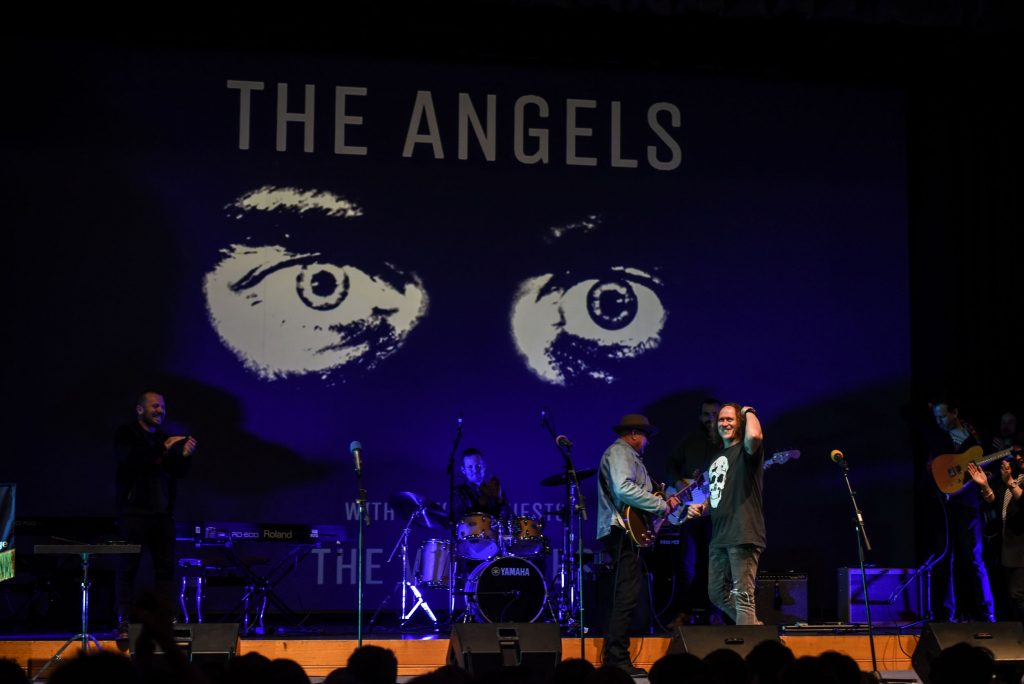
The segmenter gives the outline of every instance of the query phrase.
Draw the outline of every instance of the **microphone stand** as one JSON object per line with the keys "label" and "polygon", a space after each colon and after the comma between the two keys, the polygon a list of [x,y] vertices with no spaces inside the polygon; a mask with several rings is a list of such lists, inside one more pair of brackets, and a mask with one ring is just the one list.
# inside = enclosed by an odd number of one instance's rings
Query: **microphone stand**
{"label": "microphone stand", "polygon": [[456,432],[447,464],[448,486],[449,548],[449,559],[448,624],[449,632],[454,623],[456,566],[455,541],[456,522],[454,516],[454,501],[455,479],[454,467],[456,456],[462,437],[463,418],[460,412],[458,419]]}
{"label": "microphone stand", "polygon": [[[566,474],[567,502],[571,508],[567,524],[571,535],[574,528],[578,525],[576,556],[571,562],[569,575],[574,579],[575,598],[578,620],[577,626],[580,639],[580,658],[585,660],[585,636],[582,571],[583,557],[583,523],[587,518],[585,501],[571,455],[572,443],[567,439],[560,440],[547,418],[546,412],[542,412],[542,426],[548,431],[563,459]],[[570,594],[570,608],[572,608],[572,598]]]}
{"label": "microphone stand", "polygon": [[849,467],[844,457],[840,457],[836,462],[840,466],[854,512],[854,522],[858,553],[859,563],[862,581],[863,595],[872,663],[872,675],[877,682],[885,682],[878,669],[875,646],[873,624],[870,609],[870,604],[866,571],[865,551],[870,552],[872,549],[865,526],[863,513],[859,507],[849,477]]}
{"label": "microphone stand", "polygon": [[358,493],[357,501],[358,509],[357,571],[357,638],[358,646],[362,647],[364,582],[364,527],[368,527],[370,523],[366,510],[367,494],[362,482],[362,470],[360,460],[357,456],[355,469]]}
{"label": "microphone stand", "polygon": [[927,560],[912,573],[899,585],[895,588],[887,601],[892,604],[907,590],[914,581],[924,575],[924,585],[923,590],[919,582],[918,588],[921,611],[921,619],[899,626],[900,632],[932,621],[933,617],[931,598],[931,574],[933,567],[946,555],[941,553],[929,556]]}

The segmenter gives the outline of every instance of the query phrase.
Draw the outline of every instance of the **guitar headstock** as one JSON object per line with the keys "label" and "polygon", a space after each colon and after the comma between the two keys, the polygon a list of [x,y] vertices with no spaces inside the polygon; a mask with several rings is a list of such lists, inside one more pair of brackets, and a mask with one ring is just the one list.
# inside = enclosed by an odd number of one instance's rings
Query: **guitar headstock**
{"label": "guitar headstock", "polygon": [[777,452],[764,462],[764,468],[767,469],[775,465],[780,465],[792,460],[800,459],[801,453],[799,450],[788,450],[786,451]]}

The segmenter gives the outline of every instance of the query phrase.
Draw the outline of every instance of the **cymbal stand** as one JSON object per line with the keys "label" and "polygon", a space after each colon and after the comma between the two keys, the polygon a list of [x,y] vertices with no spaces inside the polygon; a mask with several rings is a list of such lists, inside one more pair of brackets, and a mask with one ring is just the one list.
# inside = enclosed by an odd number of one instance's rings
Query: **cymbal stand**
{"label": "cymbal stand", "polygon": [[[414,582],[410,582],[408,576],[408,538],[411,531],[413,519],[418,515],[424,514],[424,506],[412,514],[399,540],[402,553],[402,613],[401,626],[405,625],[418,608],[422,608],[436,627],[438,620],[420,591]],[[417,600],[406,613],[407,597],[407,590],[411,592]],[[392,550],[393,557],[396,550]]]}
{"label": "cymbal stand", "polygon": [[456,524],[454,508],[455,476],[455,464],[457,452],[462,439],[463,419],[461,411],[457,420],[457,427],[449,457],[446,470],[448,478],[448,498],[449,548],[451,556],[449,567],[449,574],[448,614],[449,628],[454,622],[455,605],[456,565],[454,556],[456,545]]}
{"label": "cymbal stand", "polygon": [[[411,588],[418,597],[418,592],[409,580],[408,547],[408,541],[414,519],[424,511],[424,507],[420,507],[410,515],[406,525],[402,531],[386,562],[391,564],[397,552],[401,551],[402,567],[402,576],[400,581],[396,584],[394,589],[380,604],[368,624],[367,632],[371,630],[376,624],[378,617],[397,591],[401,589],[401,624],[404,624],[415,611],[416,607],[407,614],[406,609],[408,597],[407,593]],[[424,609],[437,624],[428,606]]]}

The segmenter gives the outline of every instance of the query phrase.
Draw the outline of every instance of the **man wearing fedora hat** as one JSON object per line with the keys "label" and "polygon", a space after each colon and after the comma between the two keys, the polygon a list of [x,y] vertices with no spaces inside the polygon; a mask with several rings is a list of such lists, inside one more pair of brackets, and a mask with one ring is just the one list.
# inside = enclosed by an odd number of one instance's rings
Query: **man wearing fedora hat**
{"label": "man wearing fedora hat", "polygon": [[654,484],[643,463],[642,456],[650,436],[657,432],[647,417],[639,414],[627,414],[612,428],[619,438],[604,451],[600,464],[598,500],[597,536],[604,544],[613,564],[615,578],[603,656],[603,664],[618,666],[634,677],[647,676],[646,670],[633,666],[630,659],[628,631],[642,585],[642,571],[637,549],[628,538],[621,515],[625,505],[659,515],[666,515],[680,503],[675,496],[666,500],[653,494]]}

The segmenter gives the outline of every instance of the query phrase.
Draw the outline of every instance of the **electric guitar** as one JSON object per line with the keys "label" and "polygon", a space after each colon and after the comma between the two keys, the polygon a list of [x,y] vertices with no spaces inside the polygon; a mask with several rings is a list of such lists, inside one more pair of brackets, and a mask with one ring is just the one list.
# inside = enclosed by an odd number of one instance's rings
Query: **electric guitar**
{"label": "electric guitar", "polygon": [[[650,547],[654,544],[659,530],[668,520],[668,515],[664,516],[637,509],[627,504],[622,516],[626,531],[633,543],[642,548]],[[679,498],[680,503],[673,511],[685,509],[684,499],[687,493],[695,487],[699,487],[704,477],[699,471],[694,473],[694,479],[673,494]],[[658,490],[653,494],[666,499],[664,491]]]}
{"label": "electric guitar", "polygon": [[965,452],[956,454],[945,454],[937,456],[929,462],[928,466],[938,489],[944,494],[955,494],[963,490],[972,480],[967,470],[967,465],[972,462],[976,463],[979,468],[996,461],[1009,458],[1021,453],[1021,447],[1015,446],[987,455],[983,455],[983,449],[979,444],[968,448]]}
{"label": "electric guitar", "polygon": [[[635,545],[646,548],[653,545],[658,532],[666,521],[676,526],[686,521],[686,504],[702,503],[710,496],[706,484],[707,474],[695,472],[692,479],[680,481],[681,487],[677,488],[670,486],[662,491],[655,491],[656,495],[664,497],[678,496],[681,504],[663,517],[627,506],[623,514],[623,521],[626,526],[626,530]],[[790,450],[774,453],[762,466],[766,470],[775,465],[779,465],[791,460],[799,459],[801,454],[799,450]]]}

